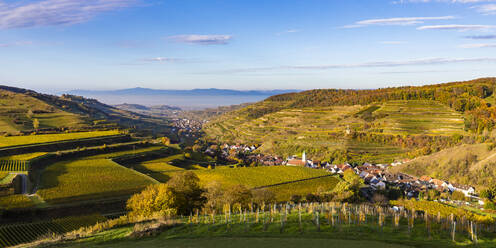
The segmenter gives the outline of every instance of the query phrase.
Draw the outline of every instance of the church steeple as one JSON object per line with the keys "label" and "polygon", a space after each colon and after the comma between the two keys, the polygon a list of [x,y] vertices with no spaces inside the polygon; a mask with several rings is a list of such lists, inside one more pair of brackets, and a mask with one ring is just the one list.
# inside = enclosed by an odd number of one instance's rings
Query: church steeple
{"label": "church steeple", "polygon": [[305,162],[306,162],[306,155],[305,150],[302,155],[302,161]]}

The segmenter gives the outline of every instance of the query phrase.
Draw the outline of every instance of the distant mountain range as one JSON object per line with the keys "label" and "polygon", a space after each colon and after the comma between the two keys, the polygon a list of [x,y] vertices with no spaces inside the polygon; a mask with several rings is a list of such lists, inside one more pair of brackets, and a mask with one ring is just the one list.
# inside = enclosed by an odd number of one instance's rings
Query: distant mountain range
{"label": "distant mountain range", "polygon": [[181,90],[171,90],[153,89],[137,87],[135,88],[112,90],[73,90],[64,93],[75,95],[99,95],[97,94],[105,95],[109,94],[116,95],[127,95],[131,94],[146,95],[160,95],[164,94],[169,95],[169,94],[176,95],[211,95],[215,96],[224,95],[262,95],[269,96],[293,92],[297,92],[301,90],[250,90],[246,91],[226,89],[219,89],[215,88],[203,89]]}
{"label": "distant mountain range", "polygon": [[199,109],[241,104],[251,102],[256,102],[271,96],[276,95],[293,92],[298,92],[301,90],[250,90],[246,91],[226,89],[218,89],[214,88],[204,89],[180,90],[171,90],[153,89],[137,87],[137,88],[114,90],[73,90],[62,93],[64,94],[77,95],[96,99],[102,102],[113,105],[124,104],[136,104],[148,106],[161,105],[177,106],[183,109]]}

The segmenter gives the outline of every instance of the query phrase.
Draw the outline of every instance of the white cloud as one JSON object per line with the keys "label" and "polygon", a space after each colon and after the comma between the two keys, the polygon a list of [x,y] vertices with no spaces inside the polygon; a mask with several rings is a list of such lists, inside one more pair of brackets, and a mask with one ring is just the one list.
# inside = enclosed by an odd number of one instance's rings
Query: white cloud
{"label": "white cloud", "polygon": [[452,24],[448,24],[446,25],[430,25],[418,27],[417,30],[457,30],[462,31],[475,30],[492,29],[496,28],[496,26],[492,25],[468,25]]}
{"label": "white cloud", "polygon": [[340,64],[320,65],[298,66],[289,66],[269,67],[247,68],[238,69],[222,71],[221,73],[234,73],[253,72],[257,72],[279,70],[321,70],[342,69],[365,68],[387,68],[396,67],[411,66],[434,65],[449,64],[460,63],[464,63],[487,62],[496,63],[496,57],[492,58],[430,58],[418,59],[399,61],[379,61],[363,63],[351,64]]}
{"label": "white cloud", "polygon": [[470,39],[479,40],[496,39],[496,35],[473,35],[471,36],[466,36],[463,38]]}
{"label": "white cloud", "polygon": [[291,33],[297,33],[303,31],[299,29],[291,29],[284,31],[283,31],[275,34],[279,35]]}
{"label": "white cloud", "polygon": [[103,12],[110,11],[131,6],[139,0],[46,0],[34,2],[19,1],[16,3],[8,3],[0,0],[0,29],[22,28],[33,27],[59,25],[68,25],[86,22],[93,18],[96,14]]}
{"label": "white cloud", "polygon": [[396,45],[405,44],[408,42],[400,41],[381,41],[380,44],[389,45]]}
{"label": "white cloud", "polygon": [[233,38],[232,35],[206,35],[190,34],[188,35],[180,35],[172,36],[168,37],[168,38],[178,42],[188,43],[192,44],[211,45],[221,45],[228,44],[231,39]]}
{"label": "white cloud", "polygon": [[473,7],[475,9],[479,12],[483,14],[489,15],[496,14],[496,4],[484,4],[486,5],[481,5]]}
{"label": "white cloud", "polygon": [[21,46],[31,45],[33,43],[30,41],[17,41],[19,42],[4,43],[0,43],[0,48],[10,47]]}
{"label": "white cloud", "polygon": [[142,61],[149,62],[178,62],[183,61],[182,59],[166,57],[155,57],[153,58],[147,58],[142,60]]}
{"label": "white cloud", "polygon": [[462,48],[496,48],[496,43],[480,43],[476,44],[465,44],[459,46]]}
{"label": "white cloud", "polygon": [[374,25],[408,25],[421,24],[427,22],[425,21],[440,20],[448,20],[455,19],[455,17],[453,16],[440,16],[438,17],[401,17],[395,18],[375,19],[371,19],[359,21],[351,25],[344,26],[344,28],[354,28],[367,26]]}

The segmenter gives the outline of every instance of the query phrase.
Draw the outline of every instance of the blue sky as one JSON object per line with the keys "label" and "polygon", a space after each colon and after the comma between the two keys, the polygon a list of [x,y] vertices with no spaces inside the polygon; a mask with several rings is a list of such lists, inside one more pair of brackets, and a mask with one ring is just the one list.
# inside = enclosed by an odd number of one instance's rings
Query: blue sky
{"label": "blue sky", "polygon": [[215,88],[248,89],[373,88],[404,85],[415,85],[472,79],[477,77],[496,76],[496,0],[285,0],[243,1],[179,0],[175,1],[163,0],[0,0],[0,83],[50,92],[73,89],[112,89],[136,87],[167,89]]}

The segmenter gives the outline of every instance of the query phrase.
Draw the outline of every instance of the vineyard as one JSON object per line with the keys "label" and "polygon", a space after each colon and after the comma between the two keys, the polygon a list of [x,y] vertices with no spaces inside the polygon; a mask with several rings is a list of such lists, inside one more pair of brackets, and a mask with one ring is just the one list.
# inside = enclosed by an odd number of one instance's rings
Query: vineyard
{"label": "vineyard", "polygon": [[0,196],[0,209],[4,209],[9,210],[9,209],[26,208],[33,207],[34,203],[28,196],[24,195],[16,194],[17,195]]}
{"label": "vineyard", "polygon": [[46,201],[52,203],[59,203],[80,200],[97,199],[105,197],[130,195],[139,191],[151,184],[156,183],[152,178],[122,166],[109,159],[130,154],[146,152],[157,150],[162,147],[150,147],[140,149],[123,151],[98,155],[71,160],[57,162],[47,167],[42,173],[40,188],[37,193]]}
{"label": "vineyard", "polygon": [[4,147],[13,146],[35,144],[53,142],[70,140],[74,140],[100,137],[116,135],[120,134],[120,132],[116,130],[110,131],[100,131],[82,132],[72,133],[52,134],[32,135],[24,136],[20,136],[0,137],[0,147]]}
{"label": "vineyard", "polygon": [[105,218],[99,215],[90,215],[92,216],[70,217],[52,220],[53,221],[34,223],[16,224],[0,226],[0,247],[5,247],[12,246],[33,241],[43,236],[66,233],[80,228],[96,224],[98,222],[102,222],[106,220]]}
{"label": "vineyard", "polygon": [[[469,247],[495,247],[495,218],[482,221],[452,214],[445,215],[440,213],[432,214],[420,210],[412,210],[400,207],[386,207],[369,204],[354,204],[331,202],[324,203],[296,203],[252,205],[246,208],[235,206],[226,205],[221,213],[205,211],[193,213],[188,216],[182,216],[172,219],[159,219],[145,222],[141,221],[133,226],[112,228],[110,224],[102,223],[99,230],[105,232],[94,234],[92,226],[77,233],[89,234],[88,238],[76,241],[78,245],[90,247],[97,244],[103,248],[110,244],[114,247],[151,247],[150,242],[165,242],[170,239],[192,239],[201,240],[217,238],[224,238],[235,239],[240,237],[264,239],[285,239],[289,238],[306,239],[320,239],[325,240],[330,244],[344,240],[360,240],[370,242],[384,242],[384,246],[376,247],[396,247],[390,244],[400,244],[406,247],[456,247],[460,246]],[[158,235],[152,239],[141,240],[134,238],[150,232]],[[285,247],[276,244],[272,247]]]}
{"label": "vineyard", "polygon": [[193,170],[200,179],[200,183],[205,185],[212,181],[216,181],[220,183],[225,187],[228,187],[239,184],[244,185],[250,188],[260,187],[279,184],[282,183],[330,175],[331,174],[325,171],[302,167],[278,166],[272,166],[270,167],[253,167],[231,168],[222,168],[210,170]]}
{"label": "vineyard", "polygon": [[0,160],[0,171],[28,171],[29,169],[29,163],[28,161],[12,160]]}

